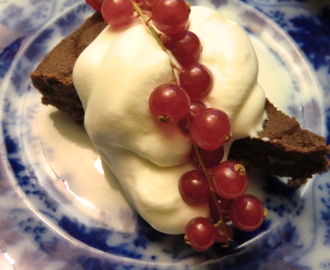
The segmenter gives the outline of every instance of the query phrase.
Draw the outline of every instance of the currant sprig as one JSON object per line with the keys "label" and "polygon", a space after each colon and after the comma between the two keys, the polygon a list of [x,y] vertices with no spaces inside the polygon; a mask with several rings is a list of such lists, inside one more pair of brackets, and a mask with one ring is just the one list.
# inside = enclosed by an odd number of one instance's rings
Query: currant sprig
{"label": "currant sprig", "polygon": [[[173,84],[166,84],[158,86],[151,94],[149,100],[149,107],[152,115],[159,121],[166,124],[178,124],[184,132],[191,136],[193,147],[190,158],[196,169],[185,173],[180,179],[178,188],[182,198],[187,204],[194,205],[208,203],[210,211],[210,218],[196,217],[189,221],[186,227],[185,241],[195,249],[201,251],[208,249],[216,242],[221,243],[224,247],[228,247],[233,235],[231,224],[242,231],[253,231],[260,227],[267,213],[259,199],[252,195],[245,194],[248,184],[248,178],[245,168],[237,162],[232,160],[222,161],[224,153],[223,145],[231,136],[230,121],[226,113],[216,108],[207,108],[201,100],[207,96],[212,88],[213,80],[212,74],[208,68],[198,62],[202,49],[200,41],[196,34],[188,30],[190,6],[182,0],[85,0],[89,5],[97,11],[101,12],[104,19],[111,26],[117,28],[129,25],[135,17],[134,12],[142,19],[164,52],[170,51],[181,67],[176,66],[169,57],[172,73]],[[177,78],[175,70],[179,70],[179,78]]]}

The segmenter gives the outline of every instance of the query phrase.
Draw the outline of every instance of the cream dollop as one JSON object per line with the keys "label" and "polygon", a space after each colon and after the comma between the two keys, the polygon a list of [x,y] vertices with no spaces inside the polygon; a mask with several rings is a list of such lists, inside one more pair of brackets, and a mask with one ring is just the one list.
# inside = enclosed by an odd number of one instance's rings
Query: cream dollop
{"label": "cream dollop", "polygon": [[[178,188],[178,182],[182,174],[194,168],[187,162],[191,148],[190,138],[183,133],[178,126],[159,123],[153,118],[149,110],[148,101],[150,94],[158,85],[171,82],[172,76],[169,57],[160,47],[142,22],[136,19],[133,25],[123,29],[114,29],[109,26],[85,49],[76,62],[73,73],[74,84],[77,90],[85,111],[85,128],[91,140],[121,184],[129,200],[142,217],[156,229],[165,233],[174,234],[183,233],[187,222],[195,216],[209,216],[207,203],[193,208],[182,201]],[[197,34],[202,42],[203,50],[199,62],[204,64],[213,72],[214,83],[211,92],[203,101],[209,107],[219,108],[227,112],[231,120],[234,139],[254,135],[261,129],[265,114],[264,110],[265,98],[263,90],[257,83],[258,65],[254,50],[246,34],[236,23],[226,20],[216,11],[203,7],[192,7],[189,30]]]}

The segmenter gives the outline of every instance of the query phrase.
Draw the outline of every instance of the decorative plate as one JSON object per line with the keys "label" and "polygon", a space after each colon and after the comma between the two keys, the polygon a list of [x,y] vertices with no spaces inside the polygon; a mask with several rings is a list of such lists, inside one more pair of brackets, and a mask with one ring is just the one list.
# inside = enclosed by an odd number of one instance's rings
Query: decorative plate
{"label": "decorative plate", "polygon": [[[271,214],[258,231],[251,233],[235,232],[235,240],[227,250],[217,245],[207,252],[197,252],[183,243],[182,236],[168,236],[155,231],[134,212],[122,194],[121,188],[111,173],[102,163],[83,129],[54,108],[41,105],[39,92],[31,85],[29,74],[49,50],[81,24],[93,11],[81,0],[0,0],[0,115],[1,119],[0,206],[0,268],[5,270],[52,269],[90,270],[95,269],[297,269],[330,269],[330,173],[316,176],[298,191],[294,191],[274,176],[262,176],[254,171],[251,192],[257,193]],[[260,64],[259,82],[264,86],[267,95],[280,109],[296,117],[302,126],[327,137],[330,126],[330,34],[329,14],[326,9],[321,9],[322,2],[317,1],[318,6],[299,0],[192,0],[192,4],[211,6],[228,18],[237,21],[247,32],[256,49]]]}

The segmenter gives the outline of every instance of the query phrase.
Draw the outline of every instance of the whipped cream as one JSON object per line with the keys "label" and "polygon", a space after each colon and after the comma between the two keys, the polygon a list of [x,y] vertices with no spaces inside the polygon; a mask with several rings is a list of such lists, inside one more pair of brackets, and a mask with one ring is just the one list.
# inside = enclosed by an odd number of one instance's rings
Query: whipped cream
{"label": "whipped cream", "polygon": [[[85,128],[91,140],[100,153],[102,157],[119,181],[127,197],[142,217],[156,229],[164,233],[175,234],[183,233],[186,223],[195,216],[209,216],[208,205],[190,206],[182,201],[178,188],[178,182],[182,174],[194,168],[187,162],[191,148],[190,138],[184,134],[177,125],[162,124],[154,119],[149,111],[148,102],[150,94],[158,85],[171,82],[172,77],[169,57],[159,46],[142,21],[137,20],[127,28],[115,29],[109,26],[85,49],[76,62],[73,73],[73,80],[85,111]],[[255,135],[261,128],[266,115],[264,111],[265,97],[262,88],[257,84],[258,64],[254,50],[244,31],[235,23],[224,19],[218,12],[204,7],[192,7],[189,30],[197,34],[202,42],[203,50],[199,62],[207,66],[213,74],[214,82],[211,92],[203,101],[207,106],[224,110],[230,117],[234,139]]]}

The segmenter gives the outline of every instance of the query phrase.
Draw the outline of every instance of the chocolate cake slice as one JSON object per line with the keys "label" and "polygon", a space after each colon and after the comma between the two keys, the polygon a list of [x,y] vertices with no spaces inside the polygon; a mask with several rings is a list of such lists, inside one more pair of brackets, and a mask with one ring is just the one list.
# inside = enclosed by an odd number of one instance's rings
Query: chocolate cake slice
{"label": "chocolate cake slice", "polygon": [[277,109],[272,103],[267,100],[265,108],[267,113],[268,118],[265,122],[262,131],[258,133],[258,138],[246,138],[235,141],[231,147],[229,158],[242,162],[247,167],[251,167],[260,170],[264,173],[269,174],[273,174],[285,177],[290,177],[289,183],[295,187],[299,186],[316,173],[327,172],[330,165],[329,160],[327,156],[330,152],[330,146],[327,146],[324,138],[309,131],[301,129],[299,124],[294,117],[290,117]]}
{"label": "chocolate cake slice", "polygon": [[[291,182],[294,186],[298,186],[303,183],[314,174],[327,171],[330,164],[327,155],[330,154],[330,147],[326,145],[324,138],[306,130],[302,130],[296,120],[277,110],[268,100],[265,107],[269,119],[264,123],[264,129],[259,133],[257,138],[246,138],[235,141],[231,148],[230,157],[241,162],[247,166],[257,169],[265,173],[292,178]],[[84,111],[72,81],[72,73],[73,67],[79,55],[95,38],[107,25],[103,20],[101,14],[96,12],[93,16],[86,20],[84,24],[68,37],[64,39],[44,58],[35,71],[31,73],[32,84],[42,93],[42,103],[47,105],[50,104],[67,113],[79,124],[83,124]]]}
{"label": "chocolate cake slice", "polygon": [[46,105],[52,105],[56,107],[60,110],[70,115],[77,123],[82,124],[84,117],[84,112],[83,108],[72,81],[72,73],[73,67],[79,55],[96,37],[107,25],[104,21],[100,13],[95,13],[90,17],[78,29],[66,38],[61,41],[53,50],[49,52],[46,56],[40,63],[35,71],[31,73],[32,84],[42,93],[42,103]]}

